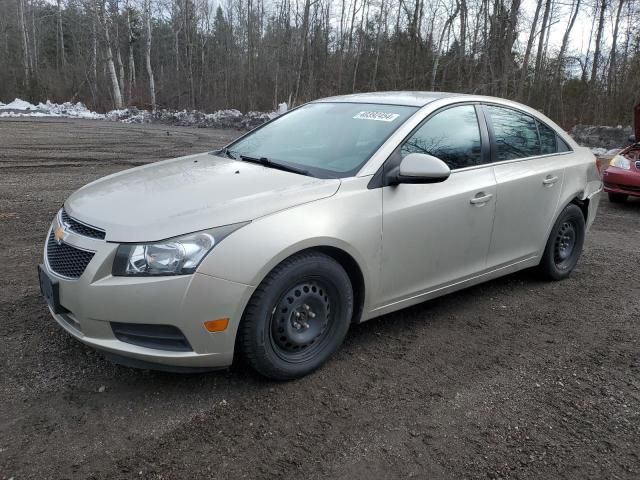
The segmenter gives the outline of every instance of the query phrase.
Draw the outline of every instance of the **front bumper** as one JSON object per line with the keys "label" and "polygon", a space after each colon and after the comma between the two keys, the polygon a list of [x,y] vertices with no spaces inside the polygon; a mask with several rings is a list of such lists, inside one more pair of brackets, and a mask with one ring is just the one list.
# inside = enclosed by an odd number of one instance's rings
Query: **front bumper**
{"label": "front bumper", "polygon": [[[47,274],[58,282],[60,305],[69,312],[56,314],[50,309],[52,316],[67,332],[85,344],[108,353],[137,360],[137,366],[149,364],[189,368],[217,368],[230,365],[233,358],[236,331],[245,306],[255,287],[199,273],[189,275],[154,277],[115,277],[111,275],[111,268],[118,244],[108,242],[66,232],[63,241],[70,245],[94,251],[95,254],[80,277],[74,280],[62,277],[54,272],[49,265],[46,256],[46,245],[44,267]],[[144,347],[119,340],[114,333],[111,322],[128,324],[169,325],[178,327],[190,345],[192,351],[174,351]],[[206,330],[203,322],[220,318],[229,318],[229,324],[225,331],[212,333]],[[55,220],[52,229],[59,225]]]}
{"label": "front bumper", "polygon": [[625,170],[610,166],[603,172],[604,190],[609,193],[616,193],[640,197],[640,173],[633,166],[631,170]]}

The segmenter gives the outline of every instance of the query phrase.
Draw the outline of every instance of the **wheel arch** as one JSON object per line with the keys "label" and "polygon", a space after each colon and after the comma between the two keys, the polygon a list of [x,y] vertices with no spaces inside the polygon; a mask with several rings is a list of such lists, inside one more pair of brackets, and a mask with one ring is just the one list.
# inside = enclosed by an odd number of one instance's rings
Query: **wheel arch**
{"label": "wheel arch", "polygon": [[354,298],[354,308],[351,323],[359,323],[362,317],[364,308],[365,290],[365,282],[362,270],[355,258],[345,251],[339,248],[331,246],[319,246],[310,248],[303,251],[317,251],[321,252],[337,261],[345,270],[351,282]]}
{"label": "wheel arch", "polygon": [[354,309],[352,315],[351,323],[359,323],[363,315],[365,302],[365,294],[367,290],[364,272],[360,264],[353,255],[346,250],[335,245],[322,244],[307,246],[300,246],[296,249],[287,251],[285,255],[278,256],[276,261],[261,273],[260,278],[254,284],[259,285],[273,269],[290,258],[301,253],[318,252],[322,253],[330,257],[340,264],[347,274],[352,286],[354,297]]}
{"label": "wheel arch", "polygon": [[588,217],[589,199],[585,197],[584,192],[580,191],[569,195],[564,199],[559,202],[558,207],[547,229],[546,239],[551,233],[551,231],[557,220],[562,213],[569,205],[573,204],[579,207],[584,217],[586,225]]}
{"label": "wheel arch", "polygon": [[580,209],[582,211],[585,222],[585,225],[588,219],[589,205],[590,201],[589,198],[584,198],[584,193],[579,193],[581,194],[577,195],[566,204],[558,214],[558,216],[567,205],[573,204],[577,205]]}

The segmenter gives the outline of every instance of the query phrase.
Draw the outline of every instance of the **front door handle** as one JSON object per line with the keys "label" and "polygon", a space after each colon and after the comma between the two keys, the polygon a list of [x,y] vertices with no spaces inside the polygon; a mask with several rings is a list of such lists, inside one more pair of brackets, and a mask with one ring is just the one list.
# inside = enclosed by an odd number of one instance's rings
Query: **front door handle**
{"label": "front door handle", "polygon": [[470,200],[470,204],[475,205],[482,206],[488,202],[493,196],[492,194],[485,194],[484,192],[480,192]]}
{"label": "front door handle", "polygon": [[548,175],[543,181],[543,185],[551,187],[549,186],[551,186],[557,182],[559,178],[558,176],[554,176]]}

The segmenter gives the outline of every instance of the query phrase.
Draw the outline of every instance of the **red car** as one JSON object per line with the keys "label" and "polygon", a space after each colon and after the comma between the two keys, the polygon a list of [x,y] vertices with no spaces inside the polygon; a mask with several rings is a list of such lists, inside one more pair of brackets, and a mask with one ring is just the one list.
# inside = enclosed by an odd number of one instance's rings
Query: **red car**
{"label": "red car", "polygon": [[630,196],[640,197],[640,102],[634,109],[635,143],[623,150],[611,160],[609,165],[603,173],[604,189],[608,193],[610,201],[615,202],[624,202]]}

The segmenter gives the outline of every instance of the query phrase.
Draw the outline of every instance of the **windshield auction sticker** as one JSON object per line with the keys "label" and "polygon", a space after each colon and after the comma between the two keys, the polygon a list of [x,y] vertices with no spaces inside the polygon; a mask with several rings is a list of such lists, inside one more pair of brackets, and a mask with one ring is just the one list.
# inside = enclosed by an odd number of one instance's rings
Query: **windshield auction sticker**
{"label": "windshield auction sticker", "polygon": [[373,120],[378,121],[391,122],[395,120],[400,114],[382,112],[368,111],[361,111],[353,117],[354,119]]}

